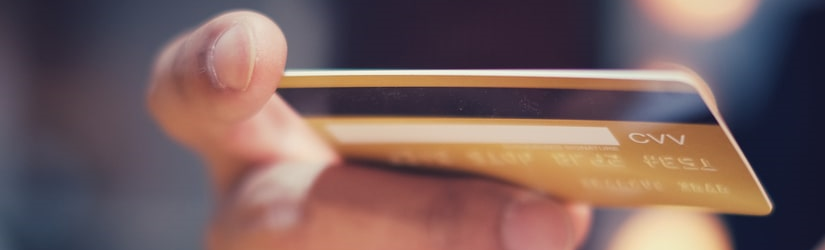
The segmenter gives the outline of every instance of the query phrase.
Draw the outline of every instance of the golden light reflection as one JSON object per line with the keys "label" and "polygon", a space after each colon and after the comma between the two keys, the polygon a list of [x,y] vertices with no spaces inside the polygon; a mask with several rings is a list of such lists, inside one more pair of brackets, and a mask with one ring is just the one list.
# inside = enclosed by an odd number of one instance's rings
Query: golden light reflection
{"label": "golden light reflection", "polygon": [[675,210],[644,210],[633,215],[625,221],[610,245],[610,250],[656,250],[660,249],[677,250],[692,250],[696,249],[711,250],[728,250],[732,248],[726,228],[717,216],[703,213]]}
{"label": "golden light reflection", "polygon": [[711,0],[636,0],[643,12],[657,24],[667,30],[676,34],[696,39],[714,39],[732,33],[741,27],[753,14],[760,0],[727,0],[723,1]]}

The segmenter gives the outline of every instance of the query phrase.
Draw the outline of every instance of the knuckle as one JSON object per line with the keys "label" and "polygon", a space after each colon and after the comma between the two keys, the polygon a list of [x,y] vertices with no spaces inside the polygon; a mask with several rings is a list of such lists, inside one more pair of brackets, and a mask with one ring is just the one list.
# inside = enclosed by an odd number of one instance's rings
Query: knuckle
{"label": "knuckle", "polygon": [[503,184],[482,179],[471,178],[467,179],[451,180],[444,182],[441,192],[431,199],[421,221],[432,244],[432,249],[462,249],[472,246],[473,250],[479,247],[496,249],[499,244],[498,230],[501,213],[505,206],[517,193],[516,189]]}
{"label": "knuckle", "polygon": [[303,231],[300,225],[289,228],[282,228],[277,225],[270,225],[279,223],[278,218],[274,218],[269,214],[273,204],[243,209],[224,208],[219,210],[217,215],[213,217],[211,222],[207,231],[207,241],[209,249],[215,250],[256,249],[264,247],[288,247],[285,249],[297,249],[289,246],[301,245],[299,244],[305,240],[302,233]]}

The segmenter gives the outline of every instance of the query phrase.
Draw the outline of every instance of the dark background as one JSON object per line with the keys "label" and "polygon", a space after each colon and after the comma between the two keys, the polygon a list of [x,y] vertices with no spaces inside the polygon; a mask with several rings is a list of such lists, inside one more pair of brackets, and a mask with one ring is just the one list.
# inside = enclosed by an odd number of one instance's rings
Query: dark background
{"label": "dark background", "polygon": [[[288,68],[636,68],[654,60],[676,62],[692,67],[711,84],[732,131],[775,203],[775,212],[767,217],[725,216],[738,249],[812,249],[825,235],[825,199],[822,118],[823,110],[825,6],[814,1],[792,0],[743,0],[754,5],[742,24],[716,35],[698,35],[672,28],[643,6],[644,1],[464,1],[383,1],[361,0],[345,1],[295,0],[237,1],[231,4],[207,1],[6,0],[0,3],[0,249],[202,249],[201,233],[210,213],[211,202],[202,164],[190,153],[170,141],[153,125],[144,108],[143,95],[151,63],[157,50],[173,36],[227,9],[250,8],[272,16],[286,33],[290,48]],[[713,1],[695,1],[709,12],[716,7]]]}

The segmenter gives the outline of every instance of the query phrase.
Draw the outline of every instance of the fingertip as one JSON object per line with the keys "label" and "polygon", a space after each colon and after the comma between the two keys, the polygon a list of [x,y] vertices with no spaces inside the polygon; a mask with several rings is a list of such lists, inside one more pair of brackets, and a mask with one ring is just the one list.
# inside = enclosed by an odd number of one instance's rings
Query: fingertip
{"label": "fingertip", "polygon": [[576,246],[581,246],[586,241],[588,233],[590,229],[592,221],[593,212],[592,208],[589,204],[574,202],[565,205],[566,210],[571,216],[573,228],[574,241]]}
{"label": "fingertip", "polygon": [[[258,13],[250,11],[231,11],[217,16],[186,35],[177,39],[163,50],[156,63],[149,95],[150,106],[162,107],[163,111],[153,109],[153,113],[164,112],[187,116],[201,122],[233,122],[245,119],[258,112],[273,94],[283,74],[286,60],[286,41],[279,27],[270,19]],[[181,114],[184,109],[186,114]]]}
{"label": "fingertip", "polygon": [[[211,88],[203,95],[213,102],[211,113],[218,119],[231,122],[245,119],[258,112],[270,98],[274,92],[283,74],[286,62],[287,52],[287,44],[285,38],[277,24],[267,17],[256,12],[245,10],[224,13],[215,18],[204,26],[204,34],[213,42],[212,46],[206,49],[206,69],[209,74],[209,81]],[[216,37],[210,29],[220,30]]]}
{"label": "fingertip", "polygon": [[147,93],[147,102],[150,112],[168,134],[182,143],[199,151],[204,151],[204,144],[214,144],[216,140],[225,135],[228,128],[252,117],[263,109],[272,97],[275,89],[283,74],[286,58],[286,41],[279,27],[270,19],[258,13],[247,11],[231,11],[214,17],[197,28],[177,37],[164,48],[157,58]]}

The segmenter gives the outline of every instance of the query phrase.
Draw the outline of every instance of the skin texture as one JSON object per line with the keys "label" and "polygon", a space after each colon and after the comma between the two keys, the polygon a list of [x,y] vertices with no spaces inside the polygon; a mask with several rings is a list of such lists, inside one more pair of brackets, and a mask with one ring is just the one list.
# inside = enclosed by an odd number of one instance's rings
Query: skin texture
{"label": "skin texture", "polygon": [[273,93],[283,73],[287,52],[286,40],[276,24],[262,15],[247,11],[234,11],[217,16],[194,30],[175,39],[163,49],[157,60],[147,95],[148,108],[159,124],[169,136],[200,154],[209,166],[219,204],[206,238],[210,249],[558,249],[572,249],[582,242],[588,230],[591,214],[590,207],[563,202],[525,190],[486,179],[436,176],[395,172],[349,165],[310,131],[297,114]]}

